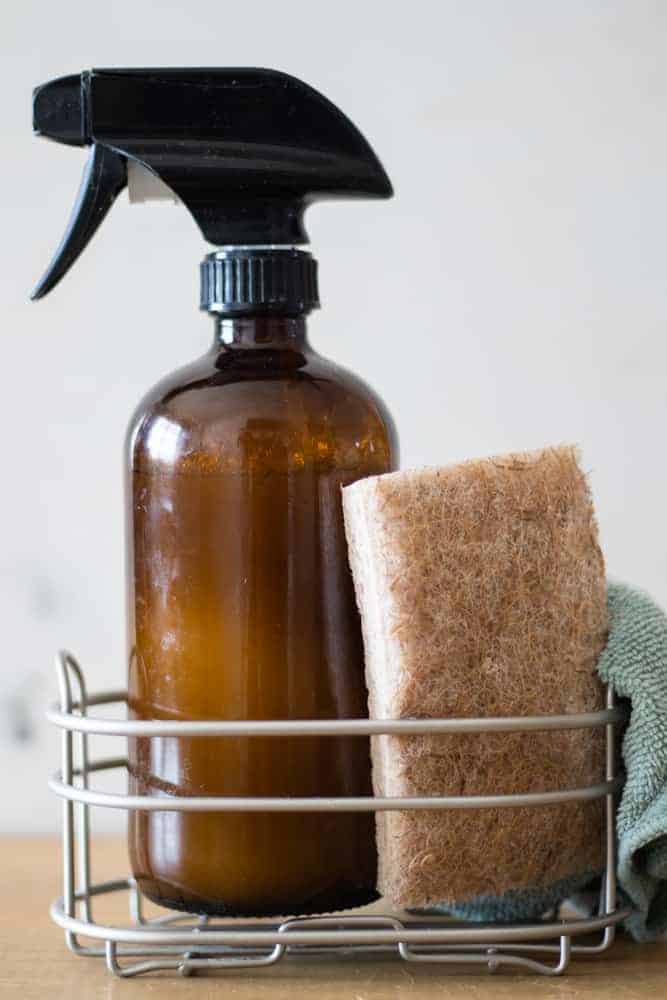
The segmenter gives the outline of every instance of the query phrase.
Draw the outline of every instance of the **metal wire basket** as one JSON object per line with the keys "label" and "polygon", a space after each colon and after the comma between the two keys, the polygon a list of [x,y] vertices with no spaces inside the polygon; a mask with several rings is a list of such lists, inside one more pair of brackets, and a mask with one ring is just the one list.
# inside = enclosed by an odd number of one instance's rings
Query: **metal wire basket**
{"label": "metal wire basket", "polygon": [[[615,774],[615,727],[626,716],[608,687],[606,710],[589,713],[527,717],[406,720],[192,721],[137,721],[101,719],[87,713],[94,706],[128,702],[125,690],[88,696],[83,672],[72,654],[63,651],[56,660],[60,704],[46,715],[62,732],[62,768],[49,781],[51,789],[63,799],[63,894],[51,906],[51,917],[64,930],[67,947],[80,956],[105,957],[109,971],[124,978],[158,970],[174,970],[185,976],[200,970],[242,969],[273,965],[282,958],[318,954],[392,953],[407,962],[484,965],[490,972],[508,964],[551,976],[564,973],[572,954],[598,955],[610,948],[617,926],[629,913],[616,907],[614,800],[619,781]],[[90,808],[194,812],[236,811],[271,812],[506,808],[543,805],[598,798],[605,798],[605,859],[598,910],[592,917],[565,919],[552,915],[533,923],[486,924],[454,922],[446,916],[391,913],[289,918],[280,922],[215,921],[210,918],[171,913],[150,919],[144,916],[140,891],[131,876],[95,884],[91,880]],[[478,796],[384,798],[374,797],[154,797],[97,791],[90,787],[91,774],[127,769],[126,756],[91,759],[88,737],[97,734],[117,737],[194,736],[200,737],[392,734],[396,735],[542,731],[602,727],[606,730],[606,781],[588,787],[539,793]],[[93,901],[104,894],[128,891],[130,926],[102,925],[93,919]],[[572,939],[599,933],[599,939],[572,944]],[[100,944],[80,944],[79,937],[92,939]]]}

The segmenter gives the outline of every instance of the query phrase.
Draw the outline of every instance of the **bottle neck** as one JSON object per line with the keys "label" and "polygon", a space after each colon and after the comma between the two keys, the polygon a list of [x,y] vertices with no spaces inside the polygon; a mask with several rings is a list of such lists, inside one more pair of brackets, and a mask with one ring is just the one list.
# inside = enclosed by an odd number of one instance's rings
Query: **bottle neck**
{"label": "bottle neck", "polygon": [[304,316],[293,317],[281,316],[250,316],[237,318],[223,317],[215,317],[215,337],[214,346],[218,349],[222,348],[237,349],[261,349],[301,351],[308,347],[306,324]]}

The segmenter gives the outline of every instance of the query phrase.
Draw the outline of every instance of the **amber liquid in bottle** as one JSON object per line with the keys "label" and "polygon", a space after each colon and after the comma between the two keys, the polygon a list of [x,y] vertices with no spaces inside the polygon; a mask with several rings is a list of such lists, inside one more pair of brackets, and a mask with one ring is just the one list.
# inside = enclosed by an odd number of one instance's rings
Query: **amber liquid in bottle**
{"label": "amber liquid in bottle", "polygon": [[[361,634],[344,540],[340,488],[358,478],[392,470],[397,462],[395,431],[385,408],[363,382],[317,355],[307,343],[304,318],[217,319],[214,345],[203,358],[160,383],[144,401],[131,426],[128,442],[130,712],[137,719],[206,720],[355,718],[367,715]],[[374,822],[372,813],[196,813],[145,811],[130,815],[129,844],[133,872],[144,895],[167,907],[208,914],[263,915],[317,912],[360,905],[376,898]],[[358,737],[135,738],[130,745],[130,791],[141,795],[350,796],[371,794],[368,741]]]}

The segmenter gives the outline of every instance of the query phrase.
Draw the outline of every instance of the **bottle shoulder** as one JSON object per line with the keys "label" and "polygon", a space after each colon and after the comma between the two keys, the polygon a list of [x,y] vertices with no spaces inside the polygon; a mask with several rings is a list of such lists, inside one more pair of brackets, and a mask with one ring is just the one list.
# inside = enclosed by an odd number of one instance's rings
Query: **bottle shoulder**
{"label": "bottle shoulder", "polygon": [[380,466],[396,464],[397,445],[394,424],[382,400],[361,378],[312,351],[213,351],[160,380],[145,396],[134,413],[128,432],[128,452],[132,463],[159,465],[179,463],[188,455],[200,455],[202,467],[207,467],[261,446],[279,460],[282,447],[307,457],[309,453],[346,452],[351,459],[353,451],[378,450],[383,456]]}

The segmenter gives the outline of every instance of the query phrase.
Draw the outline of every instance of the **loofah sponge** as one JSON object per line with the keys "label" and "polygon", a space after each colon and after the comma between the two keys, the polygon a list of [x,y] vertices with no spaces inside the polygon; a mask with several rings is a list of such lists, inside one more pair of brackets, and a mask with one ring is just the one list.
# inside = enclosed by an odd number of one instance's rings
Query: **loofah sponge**
{"label": "loofah sponge", "polygon": [[[605,577],[590,493],[574,447],[563,446],[532,453],[513,454],[448,467],[399,472],[360,480],[342,491],[349,552],[364,635],[370,715],[378,718],[491,716],[557,714],[591,711],[605,707],[595,665],[605,643],[607,626]],[[397,906],[416,907],[458,902],[517,889],[547,887],[566,877],[600,869],[602,861],[602,804],[600,800],[538,807],[377,813],[379,890]],[[374,787],[377,796],[468,795],[556,790],[604,781],[604,733],[598,729],[543,733],[376,737],[372,741]]]}

